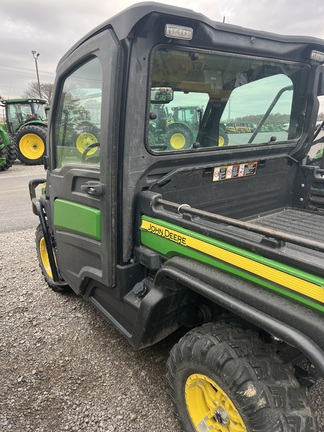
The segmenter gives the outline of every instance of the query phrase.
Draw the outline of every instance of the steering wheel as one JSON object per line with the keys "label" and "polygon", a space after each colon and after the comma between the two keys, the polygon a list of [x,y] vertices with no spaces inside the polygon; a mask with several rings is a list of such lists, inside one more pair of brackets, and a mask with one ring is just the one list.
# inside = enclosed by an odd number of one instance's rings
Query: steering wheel
{"label": "steering wheel", "polygon": [[100,147],[100,143],[98,142],[94,142],[96,143],[93,143],[87,146],[83,152],[81,158],[81,162],[85,162],[86,160],[87,154],[94,148],[98,148]]}

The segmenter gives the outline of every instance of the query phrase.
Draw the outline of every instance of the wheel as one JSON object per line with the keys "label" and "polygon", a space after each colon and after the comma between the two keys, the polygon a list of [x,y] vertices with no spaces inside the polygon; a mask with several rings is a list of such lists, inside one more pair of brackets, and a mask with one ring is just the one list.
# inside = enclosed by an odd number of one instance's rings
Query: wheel
{"label": "wheel", "polygon": [[[8,147],[2,147],[4,148],[0,149],[0,158],[5,160],[5,161],[0,163],[0,171],[6,171],[9,167],[7,166],[8,152]],[[0,143],[1,145],[1,140]]]}
{"label": "wheel", "polygon": [[187,149],[191,147],[194,141],[193,134],[187,126],[180,124],[176,124],[174,123],[169,126],[167,131],[165,135],[165,140],[167,147],[167,149],[172,150],[182,150]]}
{"label": "wheel", "polygon": [[89,156],[94,154],[100,146],[100,144],[99,142],[95,142],[93,143],[88,145],[83,152],[81,159],[82,162],[87,162],[91,163],[91,162],[95,163],[99,163],[99,159],[98,155],[97,157],[92,156],[92,158]]}
{"label": "wheel", "polygon": [[[16,146],[13,143],[12,145],[4,147],[4,148],[0,150],[0,158],[4,158],[6,160],[5,163],[0,165],[0,171],[5,171],[12,167],[17,156]],[[1,143],[1,137],[0,139],[0,145]]]}
{"label": "wheel", "polygon": [[[98,142],[98,140],[94,135],[90,133],[84,132],[79,135],[76,140],[76,146],[78,150],[82,155],[84,152],[89,146]],[[97,151],[97,148],[93,148],[92,152],[88,151],[89,156],[93,154]]]}
{"label": "wheel", "polygon": [[219,135],[218,140],[218,144],[219,148],[221,146],[227,146],[229,142],[229,139],[227,134],[225,133],[220,132]]}
{"label": "wheel", "polygon": [[168,369],[167,378],[170,388],[171,397],[177,409],[177,414],[185,432],[200,432],[204,431],[223,432],[313,432],[318,431],[316,420],[308,406],[306,394],[295,378],[291,367],[283,364],[270,347],[259,339],[255,332],[240,329],[237,325],[209,323],[186,334],[171,350],[167,365]]}
{"label": "wheel", "polygon": [[11,145],[6,148],[8,149],[7,164],[8,168],[12,167],[12,166],[17,158],[17,148],[15,144],[13,142]]}
{"label": "wheel", "polygon": [[43,163],[43,157],[45,153],[46,133],[46,128],[38,125],[27,125],[20,129],[15,137],[15,141],[17,146],[18,158],[19,160],[27,165],[35,165]]}
{"label": "wheel", "polygon": [[[36,244],[37,256],[42,273],[49,287],[56,292],[62,293],[69,292],[70,288],[66,285],[58,286],[54,283],[53,278],[52,272],[50,267],[50,263],[48,253],[46,247],[44,235],[42,230],[41,225],[38,225],[36,232]],[[54,257],[55,259],[55,254]]]}

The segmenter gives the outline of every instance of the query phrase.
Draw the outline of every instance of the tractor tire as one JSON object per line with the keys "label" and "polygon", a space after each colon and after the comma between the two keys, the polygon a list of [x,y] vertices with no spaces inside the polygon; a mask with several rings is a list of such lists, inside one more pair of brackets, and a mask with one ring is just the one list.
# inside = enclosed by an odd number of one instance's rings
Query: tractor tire
{"label": "tractor tire", "polygon": [[12,167],[10,166],[14,165],[15,161],[17,158],[17,148],[15,144],[16,143],[12,143],[9,147],[8,145],[8,156],[7,161],[8,167]]}
{"label": "tractor tire", "polygon": [[167,146],[167,150],[176,150],[176,151],[188,149],[192,147],[194,140],[193,135],[191,131],[186,125],[173,123],[173,124],[169,125],[167,131],[165,135],[165,141]]}
{"label": "tractor tire", "polygon": [[[63,293],[70,292],[70,287],[66,285],[59,286],[54,283],[48,255],[46,247],[45,240],[43,232],[41,225],[36,228],[36,248],[38,261],[43,275],[48,286],[54,291],[59,293]],[[55,253],[54,256],[55,258]]]}
{"label": "tractor tire", "polygon": [[219,147],[226,146],[229,144],[229,139],[227,133],[224,133],[220,132],[219,134],[218,141],[218,145]]}
{"label": "tractor tire", "polygon": [[43,163],[43,157],[45,153],[46,145],[46,135],[47,131],[45,127],[37,125],[26,125],[15,135],[15,140],[17,147],[18,159],[23,163],[27,165],[37,165]]}
{"label": "tractor tire", "polygon": [[[0,171],[6,171],[8,168],[7,164],[8,156],[8,147],[2,147],[4,148],[0,149],[0,158],[3,158],[7,161],[3,164],[0,164]],[[1,137],[0,139],[0,145],[1,143]]]}
{"label": "tractor tire", "polygon": [[[10,145],[5,147],[1,150],[0,151],[0,158],[4,158],[6,159],[6,163],[2,165],[0,165],[0,171],[5,171],[9,169],[14,163],[17,157],[17,151],[16,146],[14,143]],[[0,139],[0,145],[1,143],[1,137]]]}
{"label": "tractor tire", "polygon": [[167,365],[168,369],[167,378],[170,388],[171,397],[177,409],[177,415],[185,432],[213,431],[218,432],[318,432],[317,421],[309,407],[305,391],[298,384],[292,367],[282,362],[269,345],[261,341],[255,332],[241,329],[237,324],[208,323],[187,333],[171,350]]}

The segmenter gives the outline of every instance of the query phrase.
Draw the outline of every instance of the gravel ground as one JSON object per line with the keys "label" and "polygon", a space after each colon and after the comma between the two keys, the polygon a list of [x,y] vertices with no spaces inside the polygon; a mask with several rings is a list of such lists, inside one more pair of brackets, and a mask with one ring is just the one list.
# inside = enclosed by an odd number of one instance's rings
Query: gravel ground
{"label": "gravel ground", "polygon": [[165,376],[165,365],[169,351],[176,340],[171,338],[151,348],[137,352],[84,300],[72,294],[66,295],[56,294],[47,287],[40,273],[34,246],[34,228],[24,231],[0,234],[1,253],[0,258],[1,289],[0,322],[2,335],[0,343],[0,430],[20,432],[93,431],[137,432],[150,431],[180,431],[179,425],[173,415],[171,403],[167,395]]}
{"label": "gravel ground", "polygon": [[[72,294],[66,295],[56,294],[47,287],[40,273],[34,248],[34,228],[23,231],[0,234],[1,253],[0,258],[1,289],[0,322],[2,333],[0,344],[0,431],[31,432],[82,431],[97,432],[140,432],[147,431],[180,432],[180,427],[172,412],[172,406],[167,394],[165,378],[165,365],[169,351],[176,340],[176,336],[143,351],[135,352],[113,327],[107,324],[88,302]],[[323,381],[319,380],[310,394],[313,407],[318,411],[322,431],[324,431],[323,394]]]}

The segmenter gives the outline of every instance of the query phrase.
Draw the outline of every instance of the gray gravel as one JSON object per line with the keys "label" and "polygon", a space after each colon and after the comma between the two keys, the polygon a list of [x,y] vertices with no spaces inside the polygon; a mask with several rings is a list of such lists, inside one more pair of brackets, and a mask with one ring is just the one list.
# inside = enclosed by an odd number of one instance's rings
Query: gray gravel
{"label": "gray gravel", "polygon": [[[49,289],[41,277],[34,249],[34,228],[25,231],[0,234],[1,253],[0,258],[1,289],[0,322],[2,333],[0,344],[0,430],[20,432],[92,431],[139,432],[147,431],[180,432],[180,428],[172,413],[172,406],[168,397],[165,379],[165,362],[176,337],[170,338],[154,347],[136,353],[122,337],[95,312],[91,305],[73,294],[65,295],[56,294]],[[323,394],[323,383],[321,379],[311,391],[312,405],[320,412],[321,431],[324,431]]]}
{"label": "gray gravel", "polygon": [[48,288],[40,274],[34,248],[34,228],[24,231],[0,234],[1,253],[0,258],[0,284],[1,294],[0,313],[1,337],[0,346],[0,430],[20,432],[57,431],[114,431],[118,432],[169,431],[181,431],[173,415],[165,380],[165,365],[169,351],[176,339],[171,338],[151,348],[136,353],[123,338],[95,312],[92,306],[74,294],[64,295],[56,294]]}
{"label": "gray gravel", "polygon": [[[37,261],[34,243],[34,227],[22,231],[0,232],[0,288],[1,292],[0,313],[1,338],[0,343],[0,431],[29,432],[59,432],[63,431],[116,432],[180,432],[180,427],[173,414],[173,407],[168,397],[165,379],[165,365],[169,351],[179,335],[171,337],[155,346],[136,353],[116,330],[112,327],[84,300],[72,294],[66,295],[56,294],[48,288],[41,275]],[[312,406],[318,413],[321,427],[319,431],[324,432],[324,382],[320,379],[310,392]],[[35,216],[35,228],[38,221]]]}

